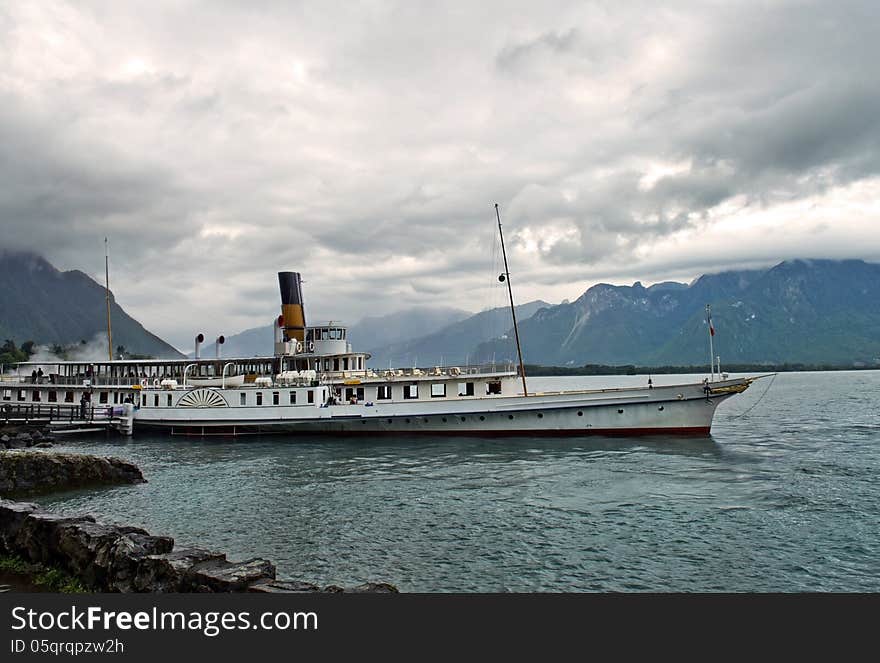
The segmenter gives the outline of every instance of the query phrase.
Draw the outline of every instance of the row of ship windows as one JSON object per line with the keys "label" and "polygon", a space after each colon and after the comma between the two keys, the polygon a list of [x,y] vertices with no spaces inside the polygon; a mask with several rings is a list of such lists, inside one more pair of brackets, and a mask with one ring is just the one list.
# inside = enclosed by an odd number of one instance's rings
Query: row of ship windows
{"label": "row of ship windows", "polygon": [[[149,398],[150,394],[145,394],[141,405],[147,407],[151,405],[154,407],[159,407],[160,401],[160,394],[152,394],[152,400]],[[264,405],[264,393],[260,391],[254,392],[255,396],[255,405],[259,406]],[[281,398],[281,392],[271,392],[272,396],[271,401],[272,405],[279,405]],[[293,405],[297,404],[297,392],[291,390],[288,394],[289,405]],[[314,390],[308,390],[306,394],[306,402],[313,405],[315,401],[315,395]],[[242,406],[248,405],[248,392],[242,392],[239,394],[240,400],[239,404]],[[172,407],[172,394],[165,394],[165,406]],[[269,404],[267,398],[265,404]]]}
{"label": "row of ship windows", "polygon": [[[74,403],[74,391],[59,392],[51,390],[46,393],[47,403],[59,403],[59,394],[63,393],[63,403]],[[363,387],[346,387],[344,397],[346,402],[365,400],[365,391]],[[415,383],[403,385],[402,394],[404,400],[419,399],[419,385]],[[447,394],[446,383],[431,383],[430,394],[432,398],[445,398]],[[376,388],[376,400],[392,400],[392,385],[381,385]],[[458,383],[458,396],[475,396],[475,382]],[[141,406],[159,407],[160,394],[143,394]],[[486,395],[500,395],[502,390],[500,381],[491,381],[486,384]],[[99,404],[109,403],[109,392],[103,391],[98,393]],[[42,391],[31,391],[31,402],[42,402]],[[26,401],[29,390],[22,389],[17,392],[17,401]],[[288,396],[289,405],[297,404],[297,391],[289,391]],[[264,393],[259,391],[255,392],[256,405],[264,405]],[[272,405],[279,405],[281,398],[280,392],[272,391]],[[248,392],[240,392],[240,406],[248,405]],[[12,390],[3,390],[3,400],[8,401],[12,400]],[[307,403],[314,404],[314,390],[307,390]],[[113,392],[113,402],[118,403],[122,397],[121,393]],[[169,408],[172,404],[172,394],[166,394],[166,403]]]}
{"label": "row of ship windows", "polygon": [[324,371],[327,372],[331,371],[331,365],[332,365],[332,371],[364,370],[364,361],[363,357],[352,357],[350,361],[348,357],[343,357],[340,362],[340,358],[335,358],[332,360],[332,364],[330,359],[324,359],[323,366]]}
{"label": "row of ship windows", "polygon": [[[45,393],[45,402],[52,403],[75,403],[74,399],[75,395],[73,391],[68,391],[62,392],[51,390]],[[32,394],[29,402],[39,403],[43,401],[43,392],[37,390],[33,391],[22,389],[17,390],[16,401],[23,402],[28,401],[28,393]],[[109,392],[98,392],[99,404],[108,404],[110,400]],[[12,401],[12,390],[3,390],[2,401]],[[113,403],[120,403],[124,397],[119,392],[113,392]]]}

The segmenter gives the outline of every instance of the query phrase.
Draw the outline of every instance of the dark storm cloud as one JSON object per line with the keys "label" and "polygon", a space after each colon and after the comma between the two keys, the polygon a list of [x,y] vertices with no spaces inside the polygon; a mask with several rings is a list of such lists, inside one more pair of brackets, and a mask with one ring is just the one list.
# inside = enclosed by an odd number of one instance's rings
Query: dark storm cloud
{"label": "dark storm cloud", "polygon": [[[852,205],[842,187],[873,181],[880,173],[880,92],[870,68],[880,55],[880,23],[875,3],[582,3],[482,3],[478,6],[386,2],[334,6],[306,3],[57,3],[39,9],[27,4],[0,7],[0,226],[5,247],[37,249],[62,266],[100,272],[103,235],[110,235],[117,296],[139,318],[175,342],[188,344],[194,320],[215,320],[225,333],[252,326],[262,310],[271,319],[277,304],[275,270],[296,268],[306,274],[309,309],[315,316],[348,318],[425,303],[480,308],[483,290],[495,270],[494,202],[499,202],[523,297],[576,297],[593,279],[632,276],[648,281],[699,269],[775,261],[791,251],[879,257],[880,248],[866,219],[847,223]],[[788,243],[775,249],[756,225],[725,237],[724,250],[704,246],[735,211],[743,220],[767,212]],[[773,210],[820,196],[824,218],[794,222]],[[829,242],[829,228],[849,233]]]}

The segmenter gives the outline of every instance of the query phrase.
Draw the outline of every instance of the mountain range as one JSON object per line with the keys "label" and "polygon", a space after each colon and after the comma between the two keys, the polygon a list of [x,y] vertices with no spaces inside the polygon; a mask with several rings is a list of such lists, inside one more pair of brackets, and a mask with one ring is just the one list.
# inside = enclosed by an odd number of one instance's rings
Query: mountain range
{"label": "mountain range", "polygon": [[[66,345],[92,341],[96,336],[106,333],[106,289],[80,270],[59,271],[42,257],[31,253],[0,251],[0,339],[11,339],[21,343],[30,339],[40,344],[53,344]],[[140,323],[129,316],[116,302],[111,290],[111,321],[114,347],[123,345],[127,352],[166,358],[183,357],[176,349],[144,328]]]}
{"label": "mountain range", "polygon": [[[711,303],[715,354],[728,363],[822,363],[840,365],[880,365],[880,265],[859,260],[791,260],[767,269],[723,272],[701,276],[689,284],[666,282],[646,288],[637,282],[631,286],[596,284],[573,302],[544,308],[519,325],[525,363],[549,365],[622,364],[657,365],[709,363],[706,305]],[[485,342],[475,348],[471,356],[514,358],[516,352],[509,337]]]}
{"label": "mountain range", "polygon": [[[600,283],[591,287],[575,300],[554,305],[538,300],[516,307],[525,363],[552,366],[582,366],[586,364],[695,365],[708,363],[706,304],[711,304],[715,353],[726,363],[880,365],[880,265],[859,260],[790,260],[769,268],[705,274],[690,283],[664,282],[645,287],[639,281],[630,286]],[[353,349],[370,352],[372,367],[503,362],[516,359],[510,312],[506,306],[471,315],[461,309],[421,307],[368,318],[348,327]],[[64,345],[90,340],[105,331],[105,288],[79,270],[61,272],[35,254],[0,251],[0,339]],[[114,345],[124,345],[128,352],[159,357],[181,357],[179,352],[125,313],[110,294]],[[268,323],[228,337],[222,354],[227,357],[271,354],[273,346],[272,324]],[[212,342],[202,349],[202,357],[215,356]]]}

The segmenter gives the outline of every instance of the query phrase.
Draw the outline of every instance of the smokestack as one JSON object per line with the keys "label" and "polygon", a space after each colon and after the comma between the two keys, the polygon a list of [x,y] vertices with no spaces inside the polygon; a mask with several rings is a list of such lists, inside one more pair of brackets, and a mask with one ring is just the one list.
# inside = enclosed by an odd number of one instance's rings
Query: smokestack
{"label": "smokestack", "polygon": [[285,342],[294,340],[305,343],[305,330],[306,324],[303,303],[300,272],[278,272],[282,308],[282,315],[284,322],[284,329],[283,338]]}
{"label": "smokestack", "polygon": [[200,346],[203,341],[204,343],[204,335],[200,332],[195,338],[195,347],[194,358],[198,360],[200,357]]}
{"label": "smokestack", "polygon": [[221,347],[225,342],[225,336],[221,335],[217,337],[215,342],[216,354],[216,358],[220,360],[221,354]]}

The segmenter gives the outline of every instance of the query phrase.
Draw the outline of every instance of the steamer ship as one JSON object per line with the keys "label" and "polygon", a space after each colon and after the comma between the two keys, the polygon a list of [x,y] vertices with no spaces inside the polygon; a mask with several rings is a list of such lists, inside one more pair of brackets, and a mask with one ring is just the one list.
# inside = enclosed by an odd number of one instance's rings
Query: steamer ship
{"label": "steamer ship", "polygon": [[108,424],[124,433],[152,429],[179,435],[317,434],[418,435],[491,435],[495,436],[709,434],[717,405],[747,388],[755,378],[713,379],[675,385],[529,393],[522,365],[439,366],[378,371],[368,366],[369,354],[352,349],[345,326],[331,322],[315,326],[306,325],[301,276],[296,272],[280,272],[281,315],[275,321],[274,354],[259,357],[221,358],[222,337],[218,337],[216,358],[199,358],[200,333],[196,339],[195,360],[135,360],[24,362],[0,384],[0,419],[21,408],[52,413],[58,421],[94,421],[96,412],[103,413]]}

